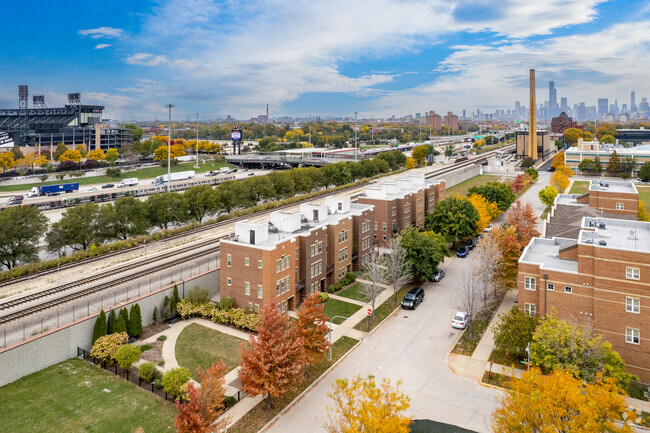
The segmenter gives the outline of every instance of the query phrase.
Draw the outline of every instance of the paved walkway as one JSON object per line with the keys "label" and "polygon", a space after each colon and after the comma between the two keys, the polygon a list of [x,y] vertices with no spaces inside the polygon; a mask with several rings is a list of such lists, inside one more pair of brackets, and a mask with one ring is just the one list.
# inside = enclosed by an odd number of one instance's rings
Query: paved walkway
{"label": "paved walkway", "polygon": [[329,298],[346,302],[351,303],[356,305],[365,306],[367,305],[367,302],[357,300],[333,294],[329,294]]}

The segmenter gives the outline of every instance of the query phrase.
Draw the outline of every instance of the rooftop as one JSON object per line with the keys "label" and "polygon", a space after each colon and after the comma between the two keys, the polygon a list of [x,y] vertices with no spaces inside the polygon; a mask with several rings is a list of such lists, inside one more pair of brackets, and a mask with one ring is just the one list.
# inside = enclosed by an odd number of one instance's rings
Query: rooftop
{"label": "rooftop", "polygon": [[559,254],[561,248],[569,247],[576,244],[576,241],[572,239],[560,238],[547,239],[543,238],[533,238],[529,244],[525,248],[519,260],[519,263],[527,263],[540,265],[540,269],[553,270],[564,272],[578,273],[578,260],[560,259]]}
{"label": "rooftop", "polygon": [[426,180],[423,173],[411,173],[390,181],[384,181],[376,185],[366,187],[364,191],[363,196],[371,199],[392,200],[399,198],[403,198],[409,194],[415,193],[424,188],[443,182],[439,180]]}
{"label": "rooftop", "polygon": [[642,252],[650,252],[650,222],[606,218],[584,217],[582,223],[582,228],[578,240],[579,244],[586,244],[615,249]]}
{"label": "rooftop", "polygon": [[604,180],[592,179],[589,186],[589,191],[603,191],[608,192],[623,193],[634,194],[638,195],[638,192],[633,182],[627,181],[616,181]]}

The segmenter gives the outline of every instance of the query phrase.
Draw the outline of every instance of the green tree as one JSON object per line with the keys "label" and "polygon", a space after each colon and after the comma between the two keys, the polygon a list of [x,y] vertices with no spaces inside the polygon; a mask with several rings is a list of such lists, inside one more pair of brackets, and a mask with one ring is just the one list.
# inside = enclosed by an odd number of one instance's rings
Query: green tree
{"label": "green tree", "polygon": [[534,160],[530,157],[525,157],[522,162],[522,168],[526,169],[533,168],[534,166]]}
{"label": "green tree", "polygon": [[113,333],[127,333],[127,326],[122,315],[119,315],[117,319],[113,328]]}
{"label": "green tree", "polygon": [[147,216],[152,225],[159,227],[162,230],[166,230],[170,224],[179,224],[187,221],[189,217],[187,203],[182,194],[171,192],[164,192],[149,196],[146,203],[147,207]]}
{"label": "green tree", "polygon": [[539,191],[538,195],[541,202],[547,206],[552,206],[556,197],[557,197],[558,193],[557,189],[551,185],[548,185],[547,187]]}
{"label": "green tree", "polygon": [[617,134],[617,130],[615,126],[610,124],[601,124],[595,131],[595,136],[602,142],[603,137],[607,136],[611,136],[612,138]]}
{"label": "green tree", "polygon": [[121,175],[121,171],[119,168],[115,167],[108,167],[110,168],[106,168],[106,175],[110,177],[111,178],[117,178]]}
{"label": "green tree", "polygon": [[314,187],[314,181],[305,168],[296,168],[288,172],[291,176],[294,184],[294,188],[296,193],[307,193],[311,192]]}
{"label": "green tree", "polygon": [[142,318],[140,309],[139,304],[136,303],[130,307],[128,327],[127,328],[128,334],[134,337],[139,337],[142,333],[143,329],[142,322]]}
{"label": "green tree", "polygon": [[506,211],[515,201],[516,197],[510,188],[508,184],[499,182],[488,182],[487,184],[480,186],[475,186],[470,188],[468,194],[476,194],[481,195],[489,201],[496,203],[499,210]]}
{"label": "green tree", "polygon": [[374,159],[386,161],[389,165],[391,170],[396,170],[401,168],[405,166],[406,162],[406,156],[401,152],[396,150],[392,150],[387,152],[383,152],[377,155]]}
{"label": "green tree", "polygon": [[532,167],[525,170],[525,174],[528,174],[533,181],[538,179],[539,178],[539,174],[537,170],[534,168]]}
{"label": "green tree", "polygon": [[106,239],[117,239],[124,240],[134,236],[146,234],[151,225],[147,217],[147,204],[133,197],[124,197],[116,200],[113,204],[109,203],[102,206],[100,214],[100,225],[102,233],[102,237]]}
{"label": "green tree", "polygon": [[93,332],[92,341],[92,345],[94,345],[97,339],[100,337],[107,335],[107,329],[106,316],[104,310],[101,310],[98,316],[94,325]]}
{"label": "green tree", "polygon": [[0,263],[9,269],[14,267],[21,263],[26,263],[38,260],[38,243],[45,231],[47,226],[47,218],[35,207],[29,206],[23,207],[17,206],[13,206],[4,209],[0,213]]}
{"label": "green tree", "polygon": [[55,149],[53,156],[54,161],[58,161],[61,155],[62,155],[68,150],[67,146],[63,143],[58,143],[56,148]]}
{"label": "green tree", "polygon": [[138,125],[131,123],[123,125],[123,128],[132,130],[133,140],[134,144],[141,141],[143,135],[143,131]]}
{"label": "green tree", "polygon": [[640,179],[645,182],[650,182],[650,161],[644,163],[639,172],[639,179]]}
{"label": "green tree", "polygon": [[274,197],[277,201],[285,198],[292,197],[295,193],[295,183],[292,176],[291,171],[273,171],[267,175],[271,183],[272,187],[274,191]]}
{"label": "green tree", "polygon": [[594,167],[594,161],[590,159],[586,158],[588,159],[585,159],[580,162],[578,167],[580,171],[586,173],[590,173],[593,171]]}
{"label": "green tree", "polygon": [[170,305],[171,317],[175,317],[178,313],[177,308],[177,306],[180,301],[180,299],[177,285],[175,284],[174,286],[172,298],[171,296],[170,301]]}
{"label": "green tree", "polygon": [[609,161],[607,168],[607,171],[610,175],[615,176],[621,171],[620,160],[620,158],[617,153],[616,150],[613,150],[611,155]]}
{"label": "green tree", "polygon": [[607,134],[605,135],[604,135],[599,138],[599,142],[602,143],[614,144],[616,143],[616,139],[611,135]]}
{"label": "green tree", "polygon": [[636,159],[633,157],[623,157],[620,162],[620,175],[623,179],[627,179],[632,175],[632,171],[636,168]]}
{"label": "green tree", "polygon": [[478,211],[466,197],[460,197],[449,197],[441,201],[435,205],[433,212],[425,217],[425,226],[427,229],[440,234],[449,242],[454,242],[468,238],[474,235],[477,229],[477,224],[480,218]]}
{"label": "green tree", "polygon": [[443,236],[432,232],[421,232],[413,227],[409,227],[402,232],[401,237],[401,245],[406,251],[406,259],[411,264],[412,274],[421,278],[432,279],[434,274],[437,270],[437,265],[444,260],[445,257],[450,255],[447,247],[447,243]]}
{"label": "green tree", "polygon": [[111,310],[108,316],[107,321],[107,334],[112,334],[115,332],[114,327],[115,329],[116,320],[117,322],[116,317],[115,310]]}
{"label": "green tree", "polygon": [[256,176],[254,177],[248,178],[241,182],[246,187],[250,201],[254,204],[260,203],[263,200],[269,200],[273,198],[275,194],[272,184],[268,176]]}
{"label": "green tree", "polygon": [[323,173],[324,179],[324,186],[327,187],[333,186],[337,184],[337,180],[339,176],[339,172],[340,168],[338,164],[330,164],[321,168],[321,172]]}
{"label": "green tree", "polygon": [[[124,332],[128,333],[129,325],[129,316],[128,311],[126,307],[124,307],[120,309],[118,316],[118,321],[120,316],[121,317],[123,318],[125,324],[125,328]],[[128,335],[131,336],[131,334]]]}
{"label": "green tree", "polygon": [[185,395],[185,384],[190,380],[191,376],[190,371],[184,367],[178,367],[167,371],[163,374],[162,381],[163,387],[166,392],[178,399]]}
{"label": "green tree", "polygon": [[594,159],[593,172],[596,174],[600,174],[603,170],[602,164],[599,156],[597,155]]}
{"label": "green tree", "polygon": [[621,387],[626,389],[631,381],[637,378],[626,372],[624,364],[619,354],[613,350],[610,343],[602,340],[602,336],[593,334],[593,329],[558,319],[554,310],[551,314],[541,319],[540,323],[533,335],[533,340],[530,347],[531,365],[540,367],[544,373],[549,373],[559,370],[568,370],[576,377],[591,383],[596,382],[598,373],[604,372],[605,376],[614,378]]}
{"label": "green tree", "polygon": [[141,353],[141,349],[137,346],[133,344],[125,344],[118,348],[115,354],[115,359],[120,367],[126,370],[130,370],[133,364],[140,359]]}
{"label": "green tree", "polygon": [[413,148],[412,152],[412,156],[415,162],[418,167],[425,165],[426,159],[431,152],[432,154],[432,146],[428,145],[420,145]]}
{"label": "green tree", "polygon": [[183,195],[188,208],[189,216],[199,222],[201,222],[205,215],[214,214],[219,210],[216,190],[209,185],[200,185],[192,187],[185,191]]}
{"label": "green tree", "polygon": [[69,246],[76,251],[85,250],[93,243],[97,242],[100,237],[100,208],[98,204],[94,203],[86,203],[67,209],[63,214],[61,220],[53,224],[51,231],[56,233],[52,236],[48,233],[47,241],[51,251],[55,251],[60,239],[65,239],[65,245]]}
{"label": "green tree", "polygon": [[18,145],[14,145],[11,151],[13,153],[14,159],[14,160],[18,161],[17,160],[25,158],[24,154],[23,153]]}
{"label": "green tree", "polygon": [[498,320],[493,327],[495,348],[502,353],[507,353],[519,359],[523,359],[527,356],[526,349],[527,345],[532,341],[533,335],[539,323],[539,317],[527,314],[517,308],[517,305],[507,312],[500,314]]}

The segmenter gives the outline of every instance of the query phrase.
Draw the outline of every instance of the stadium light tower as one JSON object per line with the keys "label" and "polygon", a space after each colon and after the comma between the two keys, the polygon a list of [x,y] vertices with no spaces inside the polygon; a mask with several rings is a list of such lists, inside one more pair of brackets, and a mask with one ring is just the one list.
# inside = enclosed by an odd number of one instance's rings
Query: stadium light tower
{"label": "stadium light tower", "polygon": [[199,113],[197,113],[196,133],[196,161],[195,168],[199,169],[200,168],[199,163]]}
{"label": "stadium light tower", "polygon": [[169,118],[168,141],[168,175],[167,188],[167,192],[170,192],[171,172],[171,111],[174,106],[175,105],[169,104],[165,107],[168,107],[169,113]]}

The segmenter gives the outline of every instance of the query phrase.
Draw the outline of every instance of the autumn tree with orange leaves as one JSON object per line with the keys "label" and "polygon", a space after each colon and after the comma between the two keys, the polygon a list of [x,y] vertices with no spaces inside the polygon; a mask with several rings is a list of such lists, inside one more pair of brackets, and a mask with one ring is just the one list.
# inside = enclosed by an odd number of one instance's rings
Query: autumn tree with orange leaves
{"label": "autumn tree with orange leaves", "polygon": [[383,379],[380,384],[376,384],[374,378],[370,377],[364,378],[358,376],[352,380],[344,379],[338,379],[332,384],[333,390],[326,395],[334,401],[334,405],[328,408],[329,415],[324,427],[327,432],[334,433],[366,432],[381,433],[409,433],[412,419],[403,413],[410,407],[410,397],[399,390],[399,380],[394,387],[388,379]]}
{"label": "autumn tree with orange leaves", "polygon": [[287,316],[278,313],[276,306],[271,303],[262,308],[260,312],[260,322],[257,336],[251,334],[248,344],[244,342],[240,349],[240,368],[237,376],[243,384],[242,390],[254,396],[261,395],[267,395],[267,408],[271,409],[271,397],[276,397],[285,393],[296,378],[305,364],[305,354],[302,339],[299,334],[296,327],[292,327]]}
{"label": "autumn tree with orange leaves", "polygon": [[508,224],[515,227],[518,236],[519,242],[522,246],[526,246],[533,237],[541,236],[535,227],[538,222],[538,219],[530,203],[522,204],[519,198],[512,206],[508,213],[507,218]]}
{"label": "autumn tree with orange leaves", "polygon": [[516,284],[516,279],[518,271],[518,260],[521,254],[521,245],[519,241],[519,237],[515,227],[511,225],[506,228],[498,227],[489,232],[499,244],[501,254],[499,278],[504,287],[514,287]]}
{"label": "autumn tree with orange leaves", "polygon": [[188,401],[175,401],[178,413],[174,420],[174,426],[179,433],[210,433],[219,431],[226,427],[227,419],[217,420],[225,410],[223,403],[224,393],[225,375],[228,368],[221,359],[217,364],[213,363],[210,368],[203,370],[197,366],[197,376],[200,387],[190,381],[187,385],[187,391]]}
{"label": "autumn tree with orange leaves", "polygon": [[493,432],[548,433],[590,433],[594,432],[629,433],[633,431],[626,420],[635,416],[634,412],[626,412],[627,403],[624,394],[613,379],[609,378],[591,384],[575,378],[569,372],[557,371],[550,375],[542,375],[538,369],[532,369],[522,375],[521,379],[513,379],[510,383],[510,391],[500,399],[500,407],[496,409],[492,415],[492,428]]}
{"label": "autumn tree with orange leaves", "polygon": [[297,332],[302,340],[306,362],[311,364],[322,360],[330,346],[327,336],[328,334],[328,328],[323,314],[324,304],[318,302],[319,296],[314,293],[305,299],[297,311]]}

